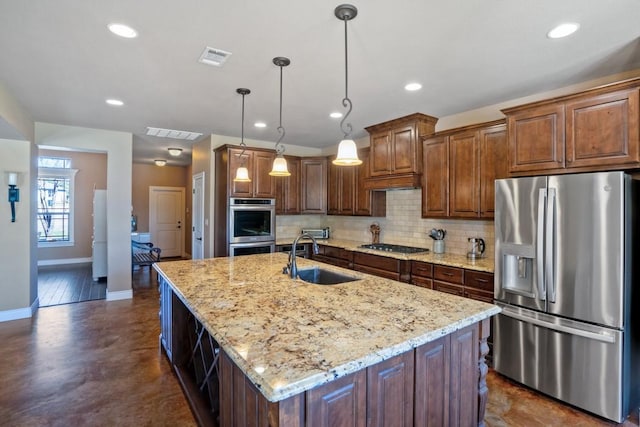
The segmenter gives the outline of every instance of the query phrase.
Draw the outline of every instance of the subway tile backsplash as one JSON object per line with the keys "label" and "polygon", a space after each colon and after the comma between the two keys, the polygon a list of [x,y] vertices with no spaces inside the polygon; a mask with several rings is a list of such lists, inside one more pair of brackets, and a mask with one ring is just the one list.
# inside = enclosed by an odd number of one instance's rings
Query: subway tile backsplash
{"label": "subway tile backsplash", "polygon": [[423,247],[432,249],[432,241],[427,232],[433,228],[442,228],[448,231],[445,240],[445,252],[456,254],[466,254],[469,248],[467,238],[472,237],[479,237],[484,239],[486,243],[486,256],[493,257],[494,245],[494,221],[482,220],[435,219],[421,219],[421,189],[415,189],[411,190],[396,190],[387,192],[387,216],[382,218],[341,216],[313,215],[277,216],[276,221],[276,231],[278,239],[293,238],[299,233],[301,228],[331,227],[331,238],[370,242],[372,238],[369,228],[372,223],[376,222],[381,226],[380,241],[386,243]]}

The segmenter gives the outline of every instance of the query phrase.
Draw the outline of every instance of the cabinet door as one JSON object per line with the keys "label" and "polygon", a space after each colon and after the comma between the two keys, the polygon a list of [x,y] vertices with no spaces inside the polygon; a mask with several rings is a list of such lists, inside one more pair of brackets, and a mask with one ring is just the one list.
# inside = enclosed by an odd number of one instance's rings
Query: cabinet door
{"label": "cabinet door", "polygon": [[415,126],[411,125],[391,130],[391,148],[390,152],[391,160],[391,166],[393,174],[419,172],[417,161]]}
{"label": "cabinet door", "polygon": [[332,160],[336,157],[331,155],[328,160],[328,169],[327,202],[327,214],[332,215],[336,215],[340,214],[340,193],[341,183],[340,168],[337,166],[332,164]]}
{"label": "cabinet door", "polygon": [[327,190],[327,162],[326,158],[303,158],[301,161],[301,213],[318,214],[322,214],[326,213]]}
{"label": "cabinet door", "polygon": [[450,336],[446,336],[423,345],[415,349],[415,384],[414,425],[431,427],[448,426],[449,415],[450,353]]}
{"label": "cabinet door", "polygon": [[274,177],[276,192],[276,214],[291,215],[300,213],[300,159],[296,157],[286,156],[289,172],[292,174],[288,177]]}
{"label": "cabinet door", "polygon": [[332,160],[336,157],[333,156],[328,159],[328,164],[327,213],[331,215],[353,215],[354,211],[356,184],[355,178],[357,173],[357,169],[363,166],[353,167],[336,166],[332,164]]}
{"label": "cabinet door", "polygon": [[[248,198],[253,197],[253,186],[256,179],[254,168],[254,158],[253,151],[245,150],[245,152],[241,158],[242,149],[228,149],[228,163],[229,195],[232,197],[243,197]],[[251,182],[237,182],[233,181],[236,175],[236,170],[243,165],[247,168]]]}
{"label": "cabinet door", "polygon": [[447,426],[478,426],[478,391],[479,371],[478,367],[479,359],[479,335],[478,324],[474,324],[451,334],[450,349],[450,359],[449,418]]}
{"label": "cabinet door", "polygon": [[392,166],[391,161],[392,157],[391,146],[391,134],[387,131],[374,133],[370,137],[371,156],[370,163],[370,175],[371,177],[388,175],[391,171]]}
{"label": "cabinet door", "polygon": [[639,143],[639,105],[638,88],[615,92],[573,101],[566,104],[566,145],[567,167],[582,167],[631,164],[640,162]]}
{"label": "cabinet door", "polygon": [[505,125],[501,125],[479,130],[479,135],[480,149],[479,147],[480,165],[480,217],[485,218],[493,218],[495,206],[495,179],[507,178],[508,172],[506,130]]}
{"label": "cabinet door", "polygon": [[565,133],[564,124],[564,106],[560,104],[549,104],[510,114],[507,119],[508,123],[509,170],[513,173],[518,172],[541,171],[552,169],[559,169],[564,167],[564,152],[565,144],[564,137]]}
{"label": "cabinet door", "polygon": [[422,194],[422,217],[447,217],[449,214],[448,191],[449,193],[449,150],[448,137],[443,136],[427,139],[423,143],[423,171]]}
{"label": "cabinet door", "polygon": [[478,134],[474,132],[455,133],[449,137],[449,215],[455,217],[475,217],[479,216],[479,196],[480,192],[479,185],[480,178],[479,169],[479,151]]}
{"label": "cabinet door", "polygon": [[432,285],[434,290],[459,296],[464,296],[464,288],[462,285],[458,285],[434,280]]}
{"label": "cabinet door", "polygon": [[315,426],[341,426],[366,427],[366,389],[367,383],[366,370],[362,370],[355,373],[335,380],[329,383],[317,387],[306,392],[306,410],[307,416],[306,425]]}
{"label": "cabinet door", "polygon": [[414,355],[411,350],[403,354],[384,361],[367,368],[367,405],[368,409],[367,418],[367,427],[404,426],[409,427],[413,426],[414,376]]}
{"label": "cabinet door", "polygon": [[274,178],[268,174],[272,170],[273,162],[275,158],[275,153],[256,151],[253,158],[255,178],[253,178],[254,197],[273,198],[275,197],[275,183]]}
{"label": "cabinet door", "polygon": [[363,163],[356,168],[356,174],[355,179],[356,183],[354,215],[361,216],[369,216],[384,217],[386,214],[386,191],[371,191],[364,188],[366,179],[370,178],[370,148],[359,149],[359,156]]}

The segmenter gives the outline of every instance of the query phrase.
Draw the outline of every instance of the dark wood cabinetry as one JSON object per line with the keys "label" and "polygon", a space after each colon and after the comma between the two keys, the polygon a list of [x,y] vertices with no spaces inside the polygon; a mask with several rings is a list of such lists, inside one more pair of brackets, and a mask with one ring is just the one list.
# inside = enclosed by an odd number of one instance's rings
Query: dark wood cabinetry
{"label": "dark wood cabinetry", "polygon": [[332,215],[365,216],[386,216],[386,192],[369,190],[365,188],[365,182],[370,176],[369,171],[370,149],[359,149],[359,157],[363,161],[362,165],[354,167],[346,167],[333,165],[332,160],[336,157],[331,155],[328,159],[328,199],[327,214]]}
{"label": "dark wood cabinetry", "polygon": [[516,175],[531,175],[541,173],[559,173],[636,168],[640,166],[640,107],[639,92],[640,78],[586,91],[581,93],[502,110],[507,117],[508,128],[509,164],[509,172]]}
{"label": "dark wood cabinetry", "polygon": [[288,177],[275,177],[276,199],[276,214],[291,215],[300,213],[300,191],[301,185],[300,158],[291,156],[285,156],[290,174],[292,174]]}
{"label": "dark wood cabinetry", "polygon": [[[271,198],[275,197],[275,184],[274,177],[269,175],[275,156],[274,151],[255,149],[246,149],[244,155],[240,156],[242,149],[229,147],[225,147],[222,149],[227,151],[226,164],[224,155],[220,157],[222,169],[219,174],[216,168],[217,177],[221,177],[225,173],[228,184],[228,195],[231,197],[260,198]],[[248,170],[252,182],[236,182],[232,179],[235,177],[236,169],[244,163]]]}
{"label": "dark wood cabinetry", "polygon": [[433,283],[432,276],[433,278],[433,264],[424,262],[416,261],[411,261],[411,276],[410,283],[412,284],[430,289],[432,289]]}
{"label": "dark wood cabinetry", "polygon": [[421,136],[433,133],[437,119],[420,113],[416,113],[411,115],[375,125],[366,128],[370,135],[370,175],[365,184],[366,189],[411,188],[419,188],[421,184],[422,164],[421,166],[422,153]]}
{"label": "dark wood cabinetry", "polygon": [[424,139],[423,144],[423,163],[424,167],[422,191],[422,217],[485,218],[494,218],[494,183],[496,178],[502,178],[507,175],[506,164],[507,151],[505,126],[502,120],[445,131]]}
{"label": "dark wood cabinetry", "polygon": [[369,409],[367,419],[367,426],[373,427],[400,426],[410,427],[414,425],[413,421],[414,417],[414,352],[408,352],[371,366],[367,370],[367,402]]}
{"label": "dark wood cabinetry", "polygon": [[312,254],[311,258],[318,261],[337,266],[344,268],[353,269],[354,252],[345,249],[318,244],[318,254]]}
{"label": "dark wood cabinetry", "polygon": [[322,214],[326,213],[327,189],[327,160],[323,157],[312,157],[310,158],[301,158],[300,164],[301,172],[301,213],[306,214]]}
{"label": "dark wood cabinetry", "polygon": [[353,269],[357,271],[408,283],[410,280],[411,261],[389,257],[360,252],[353,252]]}
{"label": "dark wood cabinetry", "polygon": [[313,426],[326,426],[333,425],[332,420],[341,420],[339,425],[359,427],[365,427],[367,415],[367,382],[366,371],[363,370],[333,381],[325,385],[314,388],[306,393],[306,425]]}

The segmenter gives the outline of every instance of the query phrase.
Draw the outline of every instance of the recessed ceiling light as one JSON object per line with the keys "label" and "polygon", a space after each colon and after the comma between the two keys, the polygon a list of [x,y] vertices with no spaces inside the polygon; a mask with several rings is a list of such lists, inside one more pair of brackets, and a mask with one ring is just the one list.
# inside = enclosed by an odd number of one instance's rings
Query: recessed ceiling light
{"label": "recessed ceiling light", "polygon": [[579,29],[579,23],[564,23],[557,26],[551,30],[547,33],[547,37],[552,39],[565,37],[571,35]]}
{"label": "recessed ceiling light", "polygon": [[266,123],[262,122],[255,122],[254,126],[258,128],[264,128],[266,127]]}
{"label": "recessed ceiling light", "polygon": [[419,83],[415,83],[415,82],[413,83],[409,83],[404,86],[405,90],[410,91],[416,91],[421,89],[422,87],[423,86]]}
{"label": "recessed ceiling light", "polygon": [[332,112],[331,114],[330,112],[330,117],[333,118],[340,118],[344,115],[340,112]]}
{"label": "recessed ceiling light", "polygon": [[175,156],[180,156],[183,150],[180,148],[168,148],[169,154],[172,156],[177,157]]}
{"label": "recessed ceiling light", "polygon": [[161,167],[166,165],[167,161],[163,159],[156,159],[158,160],[154,160],[155,165]]}
{"label": "recessed ceiling light", "polygon": [[112,23],[107,26],[111,32],[121,37],[128,38],[133,38],[137,37],[137,32],[132,28],[124,24]]}
{"label": "recessed ceiling light", "polygon": [[124,104],[124,102],[118,99],[108,99],[105,101],[108,105],[115,106],[123,106]]}

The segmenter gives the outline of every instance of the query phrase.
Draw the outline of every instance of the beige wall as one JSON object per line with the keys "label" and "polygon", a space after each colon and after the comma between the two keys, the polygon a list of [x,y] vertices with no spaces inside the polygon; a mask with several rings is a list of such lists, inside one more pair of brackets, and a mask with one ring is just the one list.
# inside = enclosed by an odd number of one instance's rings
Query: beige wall
{"label": "beige wall", "polygon": [[93,189],[106,189],[107,177],[107,155],[103,153],[89,153],[85,152],[52,150],[40,149],[38,156],[47,156],[71,158],[71,167],[78,170],[75,179],[74,202],[73,210],[74,214],[74,246],[68,247],[38,248],[37,255],[39,260],[52,260],[79,259],[92,257],[93,199]]}
{"label": "beige wall", "polygon": [[205,221],[203,233],[204,247],[203,254],[204,258],[210,258],[214,256],[214,236],[213,227],[214,221],[213,212],[214,188],[215,182],[213,177],[214,167],[214,157],[212,151],[211,135],[198,142],[192,146],[192,165],[191,174],[194,175],[200,173],[204,173],[204,217]]}

